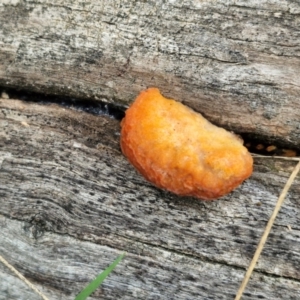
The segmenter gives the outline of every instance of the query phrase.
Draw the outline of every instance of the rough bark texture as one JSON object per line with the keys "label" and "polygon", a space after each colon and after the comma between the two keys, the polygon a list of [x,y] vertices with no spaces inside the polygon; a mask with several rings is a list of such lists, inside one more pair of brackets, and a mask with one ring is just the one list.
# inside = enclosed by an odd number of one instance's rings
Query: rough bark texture
{"label": "rough bark texture", "polygon": [[[232,193],[218,201],[204,202],[190,198],[182,198],[157,189],[145,181],[132,167],[122,155],[119,148],[119,122],[104,116],[96,116],[56,106],[45,106],[13,100],[0,99],[0,221],[0,253],[51,299],[71,299],[121,252],[126,251],[127,255],[117,268],[90,299],[233,299],[275,204],[276,199],[296,162],[256,158],[254,175]],[[299,299],[300,281],[300,226],[300,208],[299,203],[300,183],[299,176],[291,189],[276,221],[261,257],[244,295],[243,299]],[[0,263],[0,299],[40,299],[30,290],[4,266]]]}
{"label": "rough bark texture", "polygon": [[264,0],[260,1],[226,0],[207,1],[193,0],[124,1],[36,0],[1,0],[0,5],[0,85],[34,90],[54,94],[60,94],[99,99],[124,106],[130,103],[141,89],[151,86],[159,87],[164,95],[184,102],[204,114],[213,122],[238,132],[248,132],[299,147],[300,143],[300,109],[299,44],[300,6],[297,0]]}
{"label": "rough bark texture", "polygon": [[[269,159],[255,159],[254,175],[231,194],[216,202],[203,202],[189,198],[181,198],[154,187],[137,174],[122,155],[119,148],[119,122],[106,116],[96,116],[56,106],[45,106],[13,100],[0,99],[0,254],[35,284],[51,299],[71,299],[121,252],[126,251],[127,256],[90,299],[233,299],[279,195],[295,163]],[[238,132],[247,132],[300,148],[300,78],[300,51],[299,41],[300,6],[297,0],[228,1],[172,0],[145,1],[1,0],[0,5],[0,86],[17,88],[52,94],[90,98],[125,107],[132,101],[140,90],[150,86],[157,86],[165,96],[175,98],[201,112],[213,122]],[[298,176],[279,214],[243,299],[300,299],[300,208],[299,204],[300,182]],[[0,263],[0,299],[40,299],[36,295]]]}

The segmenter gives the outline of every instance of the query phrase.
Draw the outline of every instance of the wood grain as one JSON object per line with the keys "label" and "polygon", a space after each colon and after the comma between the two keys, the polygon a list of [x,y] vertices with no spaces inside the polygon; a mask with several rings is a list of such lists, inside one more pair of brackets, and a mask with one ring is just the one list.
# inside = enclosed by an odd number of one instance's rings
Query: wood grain
{"label": "wood grain", "polygon": [[[254,175],[232,193],[218,201],[204,202],[190,198],[182,198],[157,189],[143,179],[122,156],[119,146],[119,122],[106,116],[97,116],[53,105],[47,106],[7,99],[0,99],[0,222],[1,226],[0,253],[51,299],[72,299],[92,279],[122,252],[127,251],[126,257],[92,298],[103,299],[233,299],[275,204],[277,198],[296,162],[256,158]],[[298,176],[279,214],[243,299],[299,299],[300,281],[299,176]],[[4,267],[0,265],[0,299],[38,299]]]}
{"label": "wood grain", "polygon": [[142,89],[152,85],[160,88],[164,96],[174,98],[189,105],[209,118],[212,122],[237,132],[251,133],[261,138],[300,148],[300,111],[299,42],[300,6],[297,0],[281,1],[208,0],[136,1],[125,0],[93,1],[37,0],[32,1],[6,0],[0,4],[0,86],[27,89],[44,93],[98,99],[124,107],[128,105]]}

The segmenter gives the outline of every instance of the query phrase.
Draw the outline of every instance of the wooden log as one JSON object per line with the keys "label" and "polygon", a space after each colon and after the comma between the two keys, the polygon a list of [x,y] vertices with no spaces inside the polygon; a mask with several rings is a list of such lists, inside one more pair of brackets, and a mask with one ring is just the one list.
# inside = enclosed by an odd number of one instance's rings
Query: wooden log
{"label": "wooden log", "polygon": [[165,96],[174,98],[187,104],[203,114],[216,124],[237,132],[251,133],[265,139],[284,143],[294,147],[300,147],[300,87],[298,71],[300,67],[299,50],[299,18],[300,6],[298,1],[251,0],[207,1],[192,0],[152,1],[95,1],[37,0],[33,1],[5,0],[0,2],[0,86],[23,88],[46,93],[98,99],[123,106],[128,105],[141,89],[151,86],[159,87]]}
{"label": "wooden log", "polygon": [[[157,189],[143,179],[121,154],[119,146],[119,122],[106,116],[97,116],[53,105],[48,106],[8,99],[0,99],[0,222],[1,226],[0,253],[14,266],[38,287],[50,299],[71,299],[119,254],[126,250],[127,255],[113,273],[95,293],[91,299],[233,299],[275,204],[277,198],[296,162],[261,158],[255,159],[255,171],[252,177],[229,195],[213,202],[205,202],[190,198],[183,198]],[[258,264],[245,293],[243,299],[298,299],[300,284],[299,227],[300,209],[299,205],[300,181],[298,176],[279,214]],[[0,264],[0,295],[5,299],[39,299],[4,266]]]}

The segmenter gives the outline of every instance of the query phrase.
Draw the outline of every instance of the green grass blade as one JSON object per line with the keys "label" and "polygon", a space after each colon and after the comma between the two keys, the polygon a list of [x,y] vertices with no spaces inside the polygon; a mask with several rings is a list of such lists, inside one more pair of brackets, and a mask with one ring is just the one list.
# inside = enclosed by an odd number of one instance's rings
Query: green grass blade
{"label": "green grass blade", "polygon": [[113,270],[122,259],[124,257],[125,253],[123,253],[107,268],[101,273],[85,288],[76,296],[75,300],[84,300],[92,293],[93,293],[104,280]]}

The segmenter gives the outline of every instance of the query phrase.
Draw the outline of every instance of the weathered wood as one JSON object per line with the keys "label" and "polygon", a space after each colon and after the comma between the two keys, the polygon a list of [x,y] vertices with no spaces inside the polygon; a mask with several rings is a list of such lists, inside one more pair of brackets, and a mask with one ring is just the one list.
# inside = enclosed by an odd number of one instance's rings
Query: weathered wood
{"label": "weathered wood", "polygon": [[[157,189],[147,182],[133,169],[122,155],[119,148],[119,125],[117,121],[105,116],[96,116],[56,106],[46,106],[2,99],[0,103],[0,220],[1,224],[0,247],[1,254],[52,299],[74,299],[74,295],[121,252],[126,251],[128,255],[95,294],[93,299],[190,299],[233,299],[274,206],[275,202],[295,163],[268,159],[255,159],[255,171],[253,176],[232,193],[218,201],[204,202],[190,198],[182,198]],[[281,210],[243,299],[298,299],[300,287],[299,223],[300,211],[299,203],[300,181],[298,176]],[[0,294],[4,298],[22,299],[24,285],[1,264]],[[24,298],[37,299],[36,295]],[[27,296],[32,292],[25,288]]]}
{"label": "weathered wood", "polygon": [[56,94],[71,95],[78,97],[101,99],[115,104],[126,105],[132,101],[140,90],[150,86],[156,86],[167,96],[180,100],[206,115],[211,121],[237,132],[249,132],[260,136],[274,139],[296,147],[300,147],[300,78],[299,40],[300,6],[297,0],[282,1],[266,0],[258,1],[228,0],[202,1],[196,0],[148,1],[114,0],[104,1],[36,0],[32,1],[4,0],[0,4],[0,85]]}

